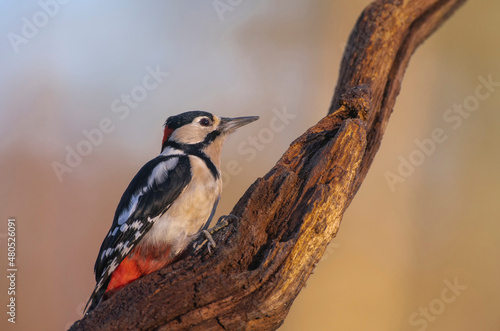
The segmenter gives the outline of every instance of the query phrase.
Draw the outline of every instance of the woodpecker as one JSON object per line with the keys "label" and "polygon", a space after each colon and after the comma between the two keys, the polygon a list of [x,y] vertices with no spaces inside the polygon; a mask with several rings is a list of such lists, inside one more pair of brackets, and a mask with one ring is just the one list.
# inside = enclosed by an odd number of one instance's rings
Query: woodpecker
{"label": "woodpecker", "polygon": [[257,116],[233,118],[218,117],[208,112],[200,111],[191,111],[169,117],[166,121],[160,154],[145,164],[134,177],[123,194],[116,210],[111,228],[104,239],[94,266],[96,285],[87,304],[88,308],[87,313],[94,309],[102,300],[136,279],[153,272],[169,264],[185,250],[190,243],[203,230],[207,229],[214,214],[220,197],[222,186],[220,169],[221,159],[221,148],[227,136],[238,128],[257,120]]}

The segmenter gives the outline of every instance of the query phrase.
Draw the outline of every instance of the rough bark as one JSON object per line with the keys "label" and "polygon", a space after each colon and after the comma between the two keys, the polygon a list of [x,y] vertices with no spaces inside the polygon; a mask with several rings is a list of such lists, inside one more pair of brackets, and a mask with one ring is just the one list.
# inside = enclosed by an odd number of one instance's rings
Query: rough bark
{"label": "rough bark", "polygon": [[400,88],[405,69],[415,48],[439,27],[465,0],[429,0],[395,1],[374,1],[363,11],[352,32],[342,60],[339,77],[329,114],[292,143],[290,147],[267,175],[256,180],[235,206],[231,213],[241,218],[213,236],[219,244],[211,256],[205,251],[190,254],[185,258],[129,285],[72,326],[71,330],[182,330],[274,330],[282,324],[292,304],[338,229],[344,212],[364,179],[378,149]]}

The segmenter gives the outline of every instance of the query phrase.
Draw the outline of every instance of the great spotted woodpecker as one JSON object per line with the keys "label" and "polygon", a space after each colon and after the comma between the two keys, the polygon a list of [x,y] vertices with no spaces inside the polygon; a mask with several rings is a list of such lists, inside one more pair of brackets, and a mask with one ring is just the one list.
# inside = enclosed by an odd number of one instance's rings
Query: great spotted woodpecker
{"label": "great spotted woodpecker", "polygon": [[161,154],[144,165],[132,180],[122,196],[115,213],[112,225],[101,246],[94,269],[97,284],[89,300],[87,313],[94,309],[102,300],[136,279],[160,269],[173,261],[201,231],[207,229],[215,212],[222,188],[220,169],[221,148],[227,135],[242,126],[257,120],[257,116],[233,118],[218,117],[210,113],[201,111],[191,111],[167,118],[165,125]]}

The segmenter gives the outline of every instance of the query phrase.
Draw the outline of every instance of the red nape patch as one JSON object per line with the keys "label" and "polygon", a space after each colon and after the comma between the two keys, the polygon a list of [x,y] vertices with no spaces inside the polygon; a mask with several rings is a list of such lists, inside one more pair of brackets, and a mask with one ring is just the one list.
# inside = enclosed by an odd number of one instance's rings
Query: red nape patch
{"label": "red nape patch", "polygon": [[164,130],[164,134],[162,142],[162,145],[168,140],[174,130],[170,128],[167,125]]}
{"label": "red nape patch", "polygon": [[124,286],[148,274],[158,270],[167,265],[172,261],[169,257],[170,247],[166,248],[151,247],[151,248],[142,249],[138,248],[134,249],[131,254],[122,261],[112,274],[110,280],[104,296],[109,297]]}

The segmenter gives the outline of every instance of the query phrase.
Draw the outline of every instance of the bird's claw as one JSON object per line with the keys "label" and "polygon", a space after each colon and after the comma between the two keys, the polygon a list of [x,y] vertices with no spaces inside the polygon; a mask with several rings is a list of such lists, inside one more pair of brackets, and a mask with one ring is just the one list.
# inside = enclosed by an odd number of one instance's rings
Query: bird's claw
{"label": "bird's claw", "polygon": [[232,214],[228,214],[230,215],[224,215],[219,218],[215,226],[213,227],[214,231],[215,232],[228,225],[230,221],[237,221],[239,218],[236,216]]}
{"label": "bird's claw", "polygon": [[[238,220],[237,216],[230,214],[228,215],[224,215],[219,218],[215,226],[207,230],[202,230],[199,237],[197,241],[194,245],[195,251],[197,251],[206,243],[210,256],[212,253],[212,248],[215,248],[217,246],[215,241],[213,240],[212,235],[227,226],[228,226],[230,221]],[[201,237],[203,239],[199,242]]]}
{"label": "bird's claw", "polygon": [[[207,242],[207,248],[209,252],[210,256],[212,254],[211,247],[216,247],[216,244],[212,237],[211,232],[210,234],[209,230],[202,230],[202,234],[205,238]],[[204,245],[202,244],[206,241],[203,241],[201,245]]]}

